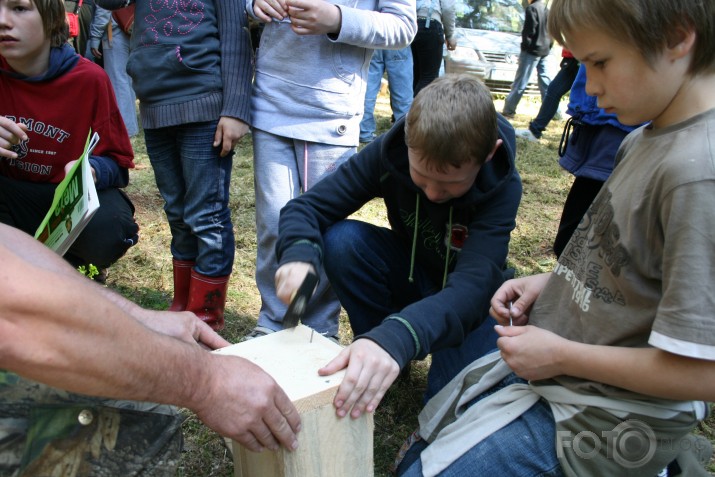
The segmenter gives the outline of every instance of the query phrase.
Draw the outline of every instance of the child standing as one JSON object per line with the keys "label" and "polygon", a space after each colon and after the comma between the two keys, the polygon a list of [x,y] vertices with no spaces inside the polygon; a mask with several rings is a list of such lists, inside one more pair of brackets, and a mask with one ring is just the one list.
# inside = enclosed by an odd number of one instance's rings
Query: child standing
{"label": "child standing", "polygon": [[[154,170],[157,186],[165,201],[164,207],[172,234],[171,249],[174,277],[174,295],[170,310],[191,310],[217,330],[224,328],[224,310],[228,283],[233,264],[235,241],[228,203],[233,151],[240,138],[248,132],[252,52],[247,31],[247,20],[237,0],[210,0],[195,2],[154,2],[138,0],[136,4],[135,21],[127,70],[140,103],[140,112],[149,157]],[[131,3],[123,0],[100,0],[97,4],[108,9],[116,9]]]}
{"label": "child standing", "polygon": [[701,466],[687,467],[687,455],[697,450],[687,436],[708,411],[705,401],[715,401],[715,300],[711,289],[715,279],[715,96],[715,58],[711,48],[715,41],[715,0],[552,0],[548,25],[555,39],[569,48],[587,69],[586,93],[598,97],[598,105],[627,125],[652,122],[627,135],[616,157],[616,166],[561,255],[553,273],[507,281],[492,298],[492,313],[502,326],[497,327],[499,352],[471,364],[429,403],[420,416],[420,440],[411,448],[397,473],[406,476],[457,475],[462,468],[474,475],[657,475],[675,458],[684,476],[708,475]]}
{"label": "child standing", "polygon": [[[256,195],[256,221],[258,242],[256,280],[262,300],[257,326],[252,333],[253,337],[281,329],[286,306],[276,295],[274,278],[277,267],[275,252],[280,209],[291,199],[308,190],[356,152],[359,141],[359,126],[363,111],[368,69],[373,48],[401,48],[410,44],[416,28],[414,0],[364,0],[330,3],[323,0],[246,0],[246,10],[265,24],[257,54],[255,79],[252,96],[254,160],[254,175]],[[304,323],[329,336],[337,335],[340,306],[322,271],[320,283],[310,304]]]}
{"label": "child standing", "polygon": [[89,158],[101,206],[63,258],[75,266],[92,264],[99,268],[106,268],[121,257],[138,239],[138,227],[134,220],[133,206],[121,189],[129,183],[128,169],[133,167],[133,153],[126,129],[121,119],[109,79],[100,67],[79,56],[67,42],[68,30],[64,18],[63,4],[59,20],[52,15],[55,10],[49,0],[42,0],[41,6],[29,0],[0,0],[0,122],[0,221],[33,235],[52,204],[55,189],[64,177],[67,165],[80,157],[84,149],[90,129],[99,134],[100,140]]}

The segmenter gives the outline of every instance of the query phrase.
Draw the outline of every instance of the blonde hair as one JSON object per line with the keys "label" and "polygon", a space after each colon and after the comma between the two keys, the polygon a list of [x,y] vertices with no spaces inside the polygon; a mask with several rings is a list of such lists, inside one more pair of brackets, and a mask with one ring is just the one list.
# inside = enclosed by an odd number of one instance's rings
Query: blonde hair
{"label": "blonde hair", "polygon": [[418,93],[411,106],[405,124],[405,139],[408,147],[420,152],[430,166],[441,172],[445,171],[448,166],[458,167],[469,162],[482,165],[498,140],[497,115],[489,90],[482,82],[472,76],[447,74],[436,79]]}
{"label": "blonde hair", "polygon": [[633,45],[650,65],[666,47],[679,43],[681,31],[694,31],[696,35],[692,61],[689,68],[690,75],[715,71],[715,55],[711,52],[715,41],[715,1],[710,0],[552,0],[549,15],[548,24],[549,32],[556,41],[567,46],[567,36],[585,27],[602,32],[623,43]]}

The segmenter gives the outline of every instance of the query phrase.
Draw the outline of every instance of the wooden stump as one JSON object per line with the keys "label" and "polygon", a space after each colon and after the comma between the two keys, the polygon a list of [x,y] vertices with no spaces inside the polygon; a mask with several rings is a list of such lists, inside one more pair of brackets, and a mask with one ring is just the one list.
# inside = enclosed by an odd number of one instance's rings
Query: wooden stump
{"label": "wooden stump", "polygon": [[233,448],[235,477],[369,477],[374,474],[373,451],[373,414],[366,413],[356,420],[349,417],[338,419],[332,401],[344,376],[345,370],[330,376],[319,376],[316,371],[326,364],[342,350],[341,346],[303,325],[299,325],[294,329],[281,331],[223,348],[214,352],[244,357],[258,365],[274,378],[295,405],[301,415],[302,429],[298,436],[299,448],[294,453],[283,450],[253,453],[234,441]]}

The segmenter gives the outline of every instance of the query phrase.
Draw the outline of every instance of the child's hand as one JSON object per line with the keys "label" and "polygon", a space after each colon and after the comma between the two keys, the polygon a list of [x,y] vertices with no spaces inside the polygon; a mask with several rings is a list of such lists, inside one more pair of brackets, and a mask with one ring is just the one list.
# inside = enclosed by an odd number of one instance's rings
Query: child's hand
{"label": "child's hand", "polygon": [[215,147],[221,146],[220,157],[225,157],[236,147],[240,139],[247,134],[249,130],[249,126],[241,120],[232,117],[222,116],[219,120],[215,134],[213,145]]}
{"label": "child's hand", "polygon": [[[78,160],[72,160],[65,164],[64,169],[65,176],[67,175],[73,166],[77,161]],[[91,170],[93,180],[95,183],[97,182],[96,173],[95,169],[92,167],[90,167],[90,172]]]}
{"label": "child's hand", "polygon": [[288,16],[288,8],[284,0],[254,0],[253,10],[255,15],[264,22],[269,23],[274,19],[277,20],[281,20]]}
{"label": "child's hand", "polygon": [[9,119],[3,116],[0,116],[0,156],[14,159],[18,157],[16,152],[12,151],[12,146],[17,145],[24,141],[28,140],[27,132],[28,130],[27,126],[21,123],[15,123]]}
{"label": "child's hand", "polygon": [[316,273],[313,265],[307,262],[290,262],[280,266],[275,275],[276,293],[277,297],[287,304],[290,303],[293,297],[303,282],[309,272]]}
{"label": "child's hand", "polygon": [[340,9],[335,5],[322,0],[287,0],[288,12],[291,22],[291,28],[296,34],[303,35],[336,34],[340,32],[342,18]]}
{"label": "child's hand", "polygon": [[495,318],[500,325],[509,325],[511,319],[514,325],[526,325],[528,322],[528,314],[533,304],[543,289],[551,273],[545,273],[537,275],[510,280],[506,281],[495,293],[491,301],[490,315]]}
{"label": "child's hand", "polygon": [[497,345],[501,352],[501,356],[513,371],[519,376],[528,380],[546,379],[563,374],[562,357],[566,355],[566,350],[571,342],[549,331],[534,326],[512,327],[496,326],[496,331],[500,336],[497,341]]}

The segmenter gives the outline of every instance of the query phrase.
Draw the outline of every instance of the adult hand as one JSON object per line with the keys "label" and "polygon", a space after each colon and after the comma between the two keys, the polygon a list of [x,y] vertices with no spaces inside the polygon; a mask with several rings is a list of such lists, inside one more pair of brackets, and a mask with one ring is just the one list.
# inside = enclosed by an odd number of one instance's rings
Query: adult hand
{"label": "adult hand", "polygon": [[281,266],[277,271],[275,277],[276,293],[278,298],[282,300],[286,304],[290,303],[293,297],[303,282],[308,272],[315,273],[315,269],[311,263],[305,262],[290,262]]}
{"label": "adult hand", "polygon": [[281,20],[288,16],[288,9],[286,4],[286,0],[254,0],[253,10],[255,15],[264,22],[269,23],[274,19],[277,20]]}
{"label": "adult hand", "polygon": [[501,352],[501,356],[517,375],[528,380],[534,380],[545,379],[564,374],[561,357],[565,355],[566,348],[570,341],[551,332],[534,326],[510,327],[497,326],[495,328],[500,337],[497,340],[497,345]]}
{"label": "adult hand", "polygon": [[450,39],[446,39],[445,41],[447,49],[451,51],[455,50],[457,45],[457,40],[454,38]]}
{"label": "adult hand", "polygon": [[102,58],[102,51],[101,51],[97,48],[90,48],[92,55],[96,58]]}
{"label": "adult hand", "polygon": [[288,12],[291,22],[291,28],[296,34],[303,35],[336,34],[340,32],[342,17],[340,8],[333,4],[323,0],[287,0]]}
{"label": "adult hand", "polygon": [[16,123],[12,121],[4,116],[0,115],[0,156],[14,159],[18,157],[16,152],[12,151],[12,146],[17,145],[24,141],[28,140],[27,132],[28,130],[27,126],[21,123]]}
{"label": "adult hand", "polygon": [[238,119],[226,116],[222,116],[218,123],[214,138],[213,147],[221,146],[220,157],[225,157],[236,147],[240,139],[249,132],[249,126],[244,122]]}
{"label": "adult hand", "polygon": [[197,317],[194,313],[186,311],[182,312],[174,312],[150,310],[140,308],[141,313],[138,317],[135,313],[135,318],[148,328],[159,333],[167,335],[188,343],[195,344],[197,343],[207,349],[213,350],[225,347],[231,344],[211,329],[211,327]]}
{"label": "adult hand", "polygon": [[528,315],[533,304],[540,294],[549,278],[550,273],[544,273],[542,274],[509,280],[502,284],[491,299],[490,315],[501,325],[508,325],[510,322],[510,316],[514,325],[526,325],[529,319]]}
{"label": "adult hand", "polygon": [[358,339],[349,346],[341,351],[339,355],[317,372],[322,376],[330,375],[347,367],[347,371],[334,400],[334,404],[338,417],[345,417],[349,411],[352,418],[358,418],[364,412],[374,412],[386,392],[399,374],[400,369],[397,362],[381,347],[376,343],[368,339]]}
{"label": "adult hand", "polygon": [[240,357],[211,354],[205,371],[212,374],[208,391],[197,400],[197,405],[189,406],[205,424],[223,436],[234,439],[247,448],[255,452],[259,452],[266,448],[277,451],[281,445],[289,450],[294,450],[298,447],[297,434],[300,429],[300,417],[294,405],[276,382],[258,366]]}

